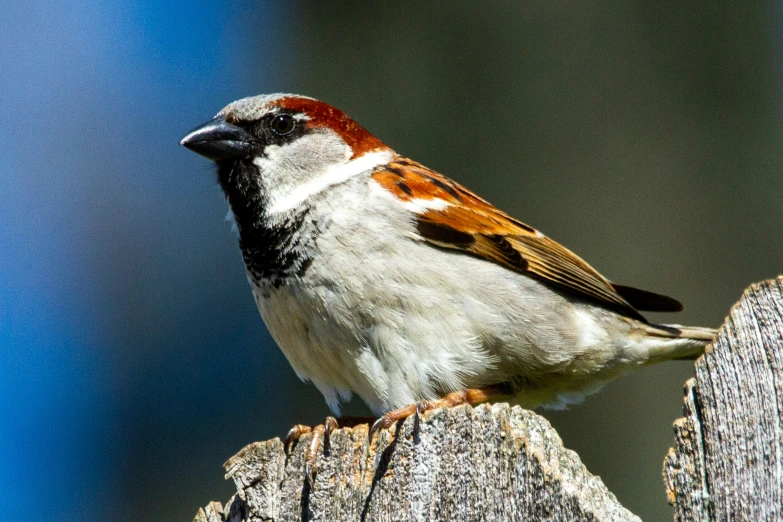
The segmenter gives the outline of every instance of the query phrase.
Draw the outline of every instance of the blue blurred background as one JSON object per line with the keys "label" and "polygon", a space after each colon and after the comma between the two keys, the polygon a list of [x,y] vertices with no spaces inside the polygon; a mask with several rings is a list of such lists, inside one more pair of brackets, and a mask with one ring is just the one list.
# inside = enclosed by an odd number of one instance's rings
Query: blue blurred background
{"label": "blue blurred background", "polygon": [[[226,501],[234,488],[222,479],[221,464],[247,443],[282,435],[294,422],[318,423],[328,412],[319,393],[296,379],[256,313],[211,164],[177,145],[184,133],[237,97],[282,90],[312,95],[342,108],[396,149],[464,183],[503,208],[573,248],[612,280],[674,295],[687,304],[684,314],[652,319],[717,326],[747,284],[783,272],[783,139],[781,6],[778,2],[749,2],[730,8],[707,1],[687,4],[613,0],[602,2],[409,2],[374,8],[357,1],[339,3],[216,1],[11,1],[0,6],[0,389],[0,496],[5,520],[188,520],[211,499]],[[681,414],[681,385],[693,372],[688,362],[648,368],[616,382],[571,411],[543,414],[625,505],[647,521],[671,518],[660,476],[661,462],[672,439],[671,422]],[[351,404],[350,413],[364,413],[363,405]]]}

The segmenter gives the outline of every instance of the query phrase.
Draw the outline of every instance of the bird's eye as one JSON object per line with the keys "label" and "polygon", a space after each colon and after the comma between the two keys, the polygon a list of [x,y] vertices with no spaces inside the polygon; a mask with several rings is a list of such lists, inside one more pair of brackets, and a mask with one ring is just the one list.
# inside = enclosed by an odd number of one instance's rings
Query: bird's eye
{"label": "bird's eye", "polygon": [[271,122],[271,127],[272,131],[281,136],[284,136],[289,134],[294,130],[295,126],[295,119],[291,115],[285,114],[281,114],[274,117]]}

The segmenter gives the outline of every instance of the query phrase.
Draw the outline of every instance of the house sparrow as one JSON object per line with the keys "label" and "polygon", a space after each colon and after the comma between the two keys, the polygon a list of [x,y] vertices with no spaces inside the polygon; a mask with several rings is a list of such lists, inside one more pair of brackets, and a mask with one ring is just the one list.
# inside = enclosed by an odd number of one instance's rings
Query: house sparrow
{"label": "house sparrow", "polygon": [[[618,375],[651,363],[699,356],[715,334],[714,329],[650,324],[638,311],[680,311],[677,300],[610,282],[575,254],[533,228],[503,212],[455,182],[406,157],[401,156],[339,110],[315,99],[286,93],[248,97],[226,106],[215,118],[189,133],[180,144],[216,162],[218,180],[233,214],[250,285],[263,320],[300,379],[311,381],[323,394],[331,410],[338,416],[341,402],[356,394],[380,417],[373,429],[387,427],[400,418],[431,407],[480,402],[500,395],[529,409],[541,405],[558,408],[578,401]],[[332,418],[315,430],[308,459],[314,460],[319,438],[337,424]],[[301,425],[292,430],[293,439],[308,429]]]}

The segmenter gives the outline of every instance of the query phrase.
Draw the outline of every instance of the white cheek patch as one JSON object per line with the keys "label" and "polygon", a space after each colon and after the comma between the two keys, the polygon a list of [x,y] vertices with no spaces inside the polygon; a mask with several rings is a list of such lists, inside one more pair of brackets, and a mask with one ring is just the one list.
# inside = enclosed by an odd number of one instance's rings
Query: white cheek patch
{"label": "white cheek patch", "polygon": [[[331,165],[312,177],[309,181],[295,187],[285,194],[279,194],[275,196],[267,212],[271,215],[286,212],[297,207],[311,197],[323,191],[329,187],[342,183],[357,175],[364,173],[377,167],[389,163],[393,157],[392,151],[388,150],[366,153],[358,158],[346,162]],[[263,170],[269,166],[270,159],[262,158],[255,158],[254,163]]]}
{"label": "white cheek patch", "polygon": [[258,156],[253,159],[253,163],[263,172],[272,169],[283,167],[288,167],[290,162],[286,157],[286,150],[296,146],[291,144],[283,146],[277,145],[267,145],[264,150],[265,156]]}

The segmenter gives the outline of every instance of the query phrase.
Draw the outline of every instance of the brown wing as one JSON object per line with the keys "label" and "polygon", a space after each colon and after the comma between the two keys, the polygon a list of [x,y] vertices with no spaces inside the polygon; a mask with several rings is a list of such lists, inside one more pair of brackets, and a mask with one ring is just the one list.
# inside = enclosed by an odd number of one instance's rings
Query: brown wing
{"label": "brown wing", "polygon": [[[417,214],[417,229],[422,238],[437,246],[466,252],[499,264],[513,270],[531,275],[562,289],[593,300],[633,318],[644,320],[635,307],[642,309],[647,305],[658,311],[681,310],[681,305],[673,299],[649,292],[612,284],[578,256],[553,240],[501,211],[455,182],[419,164],[405,158],[398,158],[384,169],[375,173],[372,178],[403,201],[418,201],[423,203],[421,212]],[[428,205],[430,200],[443,200],[447,205]]]}

